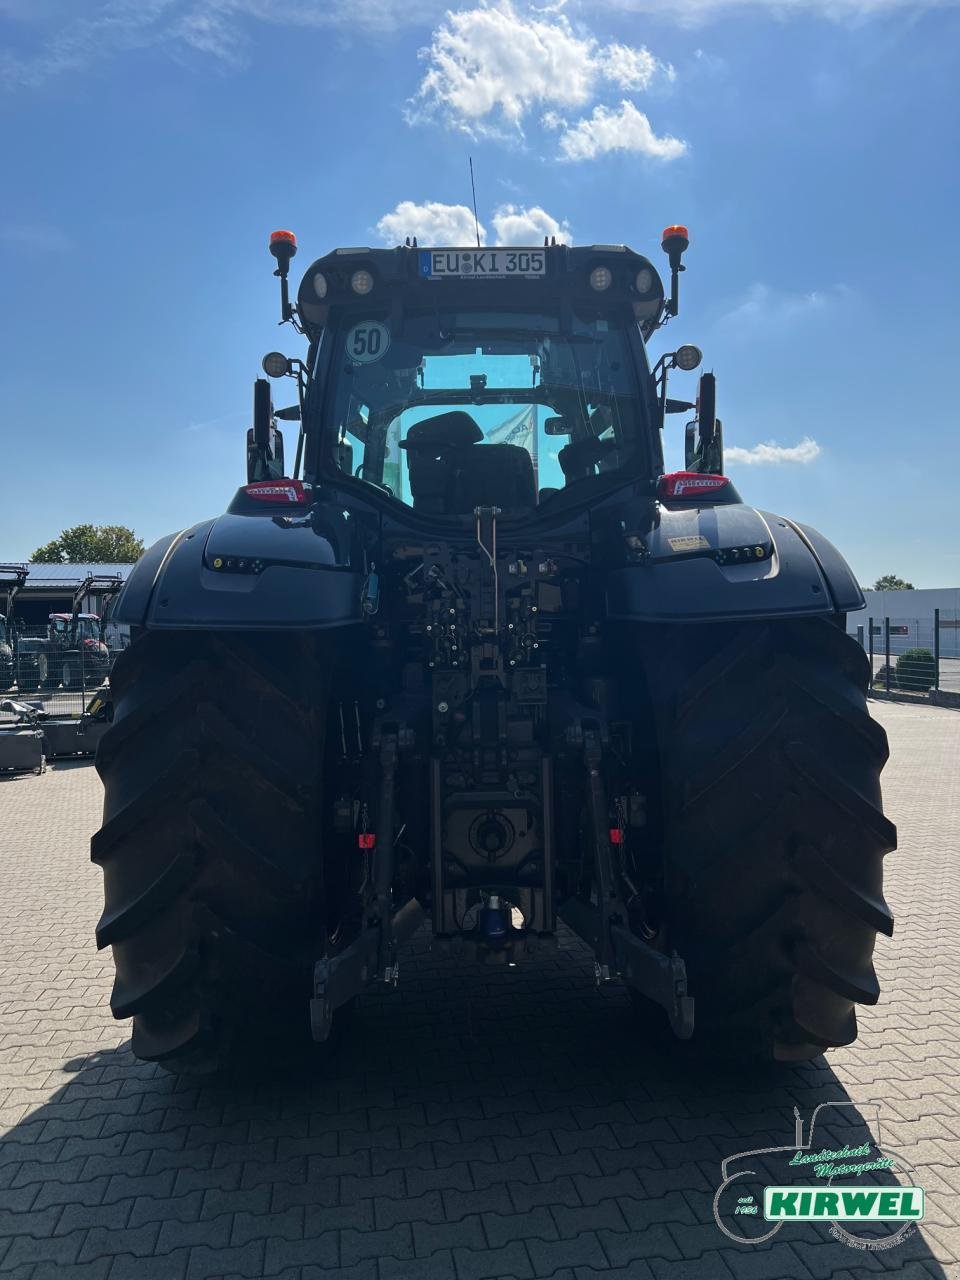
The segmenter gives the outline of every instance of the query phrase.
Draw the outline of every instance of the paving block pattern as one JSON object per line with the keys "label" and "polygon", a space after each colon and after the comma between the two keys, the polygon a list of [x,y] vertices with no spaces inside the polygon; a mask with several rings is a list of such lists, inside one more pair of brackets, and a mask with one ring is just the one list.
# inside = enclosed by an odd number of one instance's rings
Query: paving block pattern
{"label": "paving block pattern", "polygon": [[[88,839],[99,823],[100,787],[90,763],[54,764],[43,777],[4,778],[0,792],[0,1280],[224,1280],[237,1277],[320,1280],[860,1280],[886,1270],[913,1280],[960,1278],[960,713],[880,701],[873,710],[889,731],[893,757],[884,778],[888,811],[900,828],[901,848],[887,859],[887,894],[898,920],[895,938],[878,940],[881,1004],[862,1013],[860,1041],[815,1062],[755,1074],[690,1066],[643,1043],[621,987],[595,988],[589,955],[568,933],[555,953],[512,971],[485,970],[434,958],[426,936],[416,938],[402,959],[400,988],[364,996],[348,1037],[326,1057],[234,1083],[178,1080],[132,1058],[125,1027],[109,1016],[112,961],[93,947],[93,929],[101,907],[100,871],[89,863]],[[817,1119],[820,1146],[840,1145],[880,1117],[883,1150],[894,1147],[928,1195],[923,1227],[895,1249],[855,1251],[820,1226],[791,1224],[765,1245],[738,1245],[718,1230],[711,1209],[723,1158],[749,1149],[792,1143],[795,1106],[807,1121],[818,1103],[853,1103]]]}

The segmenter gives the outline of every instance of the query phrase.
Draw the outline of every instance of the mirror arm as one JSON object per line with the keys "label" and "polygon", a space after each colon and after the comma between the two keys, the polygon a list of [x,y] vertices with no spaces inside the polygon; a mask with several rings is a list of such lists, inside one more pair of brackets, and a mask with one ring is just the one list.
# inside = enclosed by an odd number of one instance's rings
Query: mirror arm
{"label": "mirror arm", "polygon": [[667,410],[667,382],[669,369],[675,367],[676,361],[676,352],[666,352],[659,358],[651,372],[651,376],[654,381],[659,407],[661,430],[664,426]]}

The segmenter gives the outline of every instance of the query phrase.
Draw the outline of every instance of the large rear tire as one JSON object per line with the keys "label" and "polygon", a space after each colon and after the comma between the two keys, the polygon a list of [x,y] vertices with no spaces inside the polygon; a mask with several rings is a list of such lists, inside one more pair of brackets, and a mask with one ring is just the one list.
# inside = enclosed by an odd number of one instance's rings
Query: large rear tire
{"label": "large rear tire", "polygon": [[57,679],[53,672],[54,666],[48,654],[41,652],[37,655],[37,665],[36,686],[40,691],[58,688]]}
{"label": "large rear tire", "polygon": [[115,719],[98,747],[97,767],[105,787],[104,822],[92,842],[92,859],[104,869],[105,909],[97,927],[98,947],[112,946],[116,969],[111,1005],[115,1018],[133,1018],[132,1047],[137,1056],[176,1071],[204,1072],[243,1064],[293,1038],[308,1042],[312,965],[327,946],[321,846],[321,783],[328,664],[323,661],[323,639],[312,635],[158,634],[146,634],[118,657],[111,678]]}
{"label": "large rear tire", "polygon": [[868,714],[865,698],[870,675],[863,649],[831,620],[808,620],[676,629],[661,651],[657,690],[672,691],[659,703],[667,944],[684,958],[696,1007],[694,1045],[755,1059],[797,1061],[852,1042],[857,1035],[856,1004],[875,1004],[880,993],[872,959],[877,931],[891,935],[894,921],[882,895],[882,857],[896,845],[896,830],[882,814],[879,775],[888,755],[886,733]]}

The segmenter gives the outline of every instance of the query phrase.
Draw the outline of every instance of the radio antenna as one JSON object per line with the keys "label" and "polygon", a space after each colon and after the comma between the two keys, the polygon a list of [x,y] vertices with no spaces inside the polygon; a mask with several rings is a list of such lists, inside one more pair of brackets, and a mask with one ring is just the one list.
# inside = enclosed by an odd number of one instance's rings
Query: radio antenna
{"label": "radio antenna", "polygon": [[481,242],[479,224],[477,210],[477,204],[472,155],[469,159],[469,165],[475,224],[477,247],[481,248]]}

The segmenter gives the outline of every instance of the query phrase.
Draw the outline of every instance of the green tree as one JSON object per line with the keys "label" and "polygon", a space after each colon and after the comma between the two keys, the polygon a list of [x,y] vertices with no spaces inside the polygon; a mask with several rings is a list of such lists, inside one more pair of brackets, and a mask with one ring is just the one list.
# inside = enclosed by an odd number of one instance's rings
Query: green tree
{"label": "green tree", "polygon": [[127,526],[96,526],[89,524],[82,524],[63,531],[57,538],[35,550],[30,558],[33,563],[92,564],[134,563],[144,552],[144,542]]}
{"label": "green tree", "polygon": [[873,586],[872,590],[883,591],[910,590],[915,589],[913,584],[901,578],[894,574],[886,574],[877,579]]}

